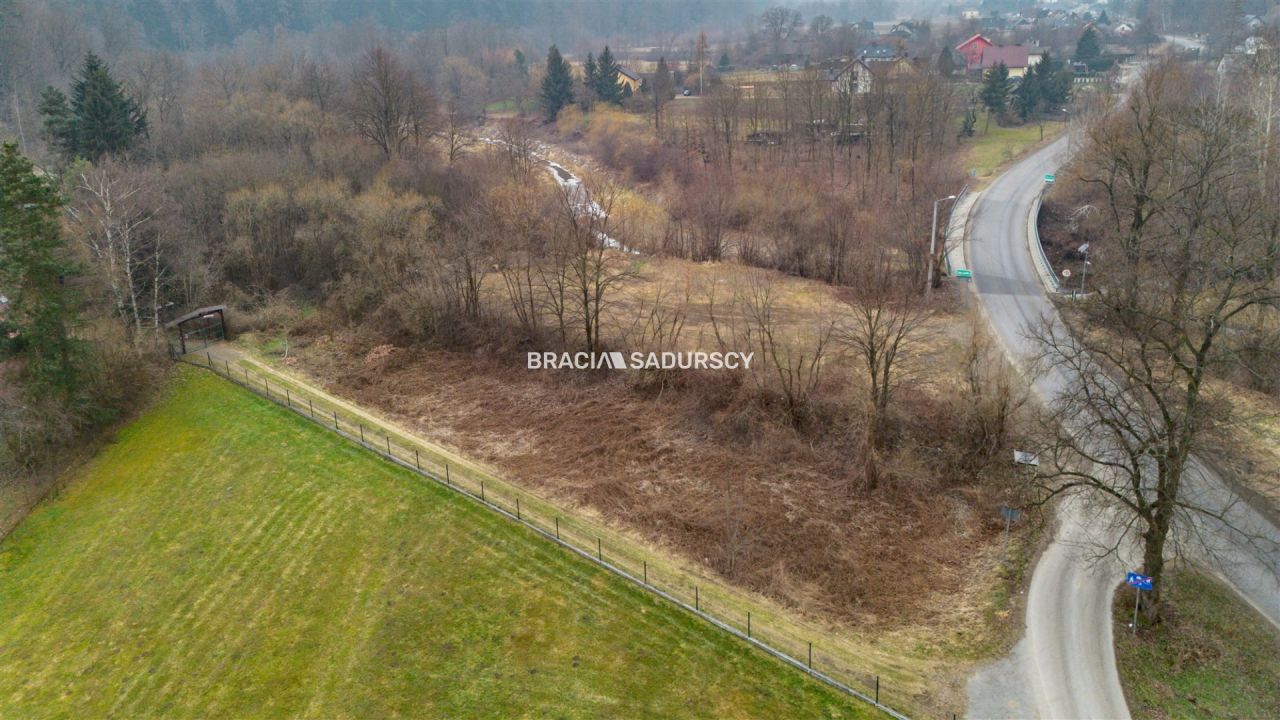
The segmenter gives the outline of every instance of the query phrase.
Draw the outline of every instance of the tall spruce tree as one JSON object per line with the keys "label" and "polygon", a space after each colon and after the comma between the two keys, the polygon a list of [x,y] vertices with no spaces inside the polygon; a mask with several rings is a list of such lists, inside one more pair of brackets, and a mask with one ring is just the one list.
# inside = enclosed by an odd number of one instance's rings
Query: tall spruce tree
{"label": "tall spruce tree", "polygon": [[81,387],[83,344],[71,334],[77,318],[76,296],[65,280],[77,273],[77,267],[67,259],[70,254],[59,226],[63,202],[51,181],[35,174],[32,164],[12,143],[0,146],[0,289],[8,300],[0,331],[0,358],[15,357],[21,359],[24,390],[34,397],[71,397]]}
{"label": "tall spruce tree", "polygon": [[955,51],[948,45],[944,44],[940,51],[936,66],[938,73],[944,77],[951,77],[955,72],[957,68],[955,61]]}
{"label": "tall spruce tree", "polygon": [[1074,60],[1091,65],[1101,56],[1101,49],[1098,34],[1094,27],[1091,25],[1087,26],[1078,40]]}
{"label": "tall spruce tree", "polygon": [[606,45],[597,60],[594,87],[598,99],[603,102],[610,102],[616,104],[620,104],[624,96],[623,90],[619,83],[620,66],[616,61],[609,47]]}
{"label": "tall spruce tree", "polygon": [[1003,63],[999,63],[987,72],[979,96],[980,101],[987,111],[987,118],[986,122],[988,127],[990,120],[993,115],[998,118],[1004,114],[1007,108],[1008,97],[1010,90],[1010,83],[1008,67]]}
{"label": "tall spruce tree", "polygon": [[597,81],[597,64],[592,53],[589,52],[583,66],[583,81],[585,86],[594,93]]}
{"label": "tall spruce tree", "polygon": [[104,156],[127,152],[148,129],[145,113],[112,76],[107,66],[95,55],[91,53],[86,56],[71,90],[70,100],[55,88],[47,88],[42,95],[40,110],[45,116],[45,134],[52,146],[66,159],[81,157],[95,163]]}
{"label": "tall spruce tree", "polygon": [[1043,93],[1042,86],[1043,80],[1040,68],[1041,63],[1026,69],[1021,81],[1013,92],[1014,108],[1023,122],[1030,120],[1039,112]]}
{"label": "tall spruce tree", "polygon": [[554,121],[561,109],[573,102],[573,86],[572,72],[568,62],[564,60],[557,46],[553,45],[549,48],[546,64],[546,72],[541,84],[540,100],[545,112],[548,121]]}

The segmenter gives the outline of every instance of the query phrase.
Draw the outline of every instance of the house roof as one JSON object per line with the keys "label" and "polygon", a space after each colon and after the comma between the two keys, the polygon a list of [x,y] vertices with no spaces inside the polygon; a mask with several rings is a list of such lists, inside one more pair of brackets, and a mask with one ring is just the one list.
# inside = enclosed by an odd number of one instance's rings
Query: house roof
{"label": "house roof", "polygon": [[216,305],[199,308],[183,315],[165,324],[165,328],[170,328],[175,327],[179,324],[201,317],[226,311],[226,305]]}
{"label": "house roof", "polygon": [[623,67],[619,67],[619,75],[624,76],[629,79],[635,82],[640,82],[640,77],[634,73],[629,71]]}
{"label": "house roof", "polygon": [[955,46],[954,50],[963,51],[964,48],[975,42],[980,41],[984,43],[988,46],[992,46],[992,42],[980,33],[974,35]]}
{"label": "house roof", "polygon": [[992,46],[984,49],[982,57],[982,69],[988,69],[993,68],[1002,63],[1010,68],[1027,68],[1031,48],[1025,45],[1010,45],[1008,46]]}
{"label": "house roof", "polygon": [[901,53],[899,49],[894,45],[883,44],[874,42],[859,49],[857,53],[857,57],[873,60],[891,60],[897,58]]}

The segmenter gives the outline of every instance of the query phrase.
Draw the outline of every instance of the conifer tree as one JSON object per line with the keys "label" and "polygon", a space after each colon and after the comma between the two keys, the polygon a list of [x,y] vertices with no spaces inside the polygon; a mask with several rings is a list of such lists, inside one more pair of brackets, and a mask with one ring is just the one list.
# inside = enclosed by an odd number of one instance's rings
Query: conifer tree
{"label": "conifer tree", "polygon": [[1091,26],[1085,28],[1077,43],[1075,55],[1075,60],[1089,64],[1097,60],[1101,54],[1101,50],[1097,31]]}
{"label": "conifer tree", "polygon": [[70,100],[60,91],[51,87],[43,91],[40,109],[45,116],[44,128],[46,137],[55,150],[67,160],[80,157],[96,163],[104,156],[127,152],[148,129],[145,114],[111,74],[109,68],[95,55],[91,53],[86,56],[72,88]]}
{"label": "conifer tree", "polygon": [[987,112],[987,126],[989,126],[991,116],[1001,117],[1006,110],[1010,84],[1007,64],[1000,63],[986,73],[979,98]]}
{"label": "conifer tree", "polygon": [[624,96],[623,91],[619,84],[620,67],[614,58],[610,48],[606,45],[598,59],[596,64],[595,81],[593,85],[598,99],[603,102],[610,102],[616,104],[620,104]]}
{"label": "conifer tree", "polygon": [[32,164],[10,143],[0,149],[0,286],[8,299],[6,312],[0,326],[0,358],[15,357],[20,359],[25,388],[32,396],[54,395],[65,398],[72,396],[81,387],[83,344],[71,334],[77,317],[76,297],[66,280],[77,273],[77,267],[68,259],[69,253],[59,223],[63,203],[54,185],[47,179],[36,175]]}
{"label": "conifer tree", "polygon": [[554,121],[561,109],[573,102],[572,72],[568,62],[564,60],[557,46],[553,45],[549,48],[546,64],[546,73],[541,86],[540,99],[548,121]]}

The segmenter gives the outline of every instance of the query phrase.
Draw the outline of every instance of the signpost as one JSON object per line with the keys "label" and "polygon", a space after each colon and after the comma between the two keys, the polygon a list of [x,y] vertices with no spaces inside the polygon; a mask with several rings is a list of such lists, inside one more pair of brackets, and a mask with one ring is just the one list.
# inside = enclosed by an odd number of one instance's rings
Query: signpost
{"label": "signpost", "polygon": [[1007,561],[1007,551],[1009,539],[1010,526],[1012,522],[1017,522],[1021,516],[1021,511],[1015,508],[1004,506],[1000,506],[1000,515],[1005,519],[1006,523],[1004,534],[1004,544],[1002,552],[1002,565]]}
{"label": "signpost", "polygon": [[[1007,559],[1007,552],[1010,524],[1018,520],[1021,514],[1020,510],[1010,507],[1001,506],[1000,513],[1006,522],[1004,537],[1004,548],[1002,552],[1002,565]],[[1015,464],[1026,468],[1029,475],[1033,474],[1040,461],[1037,454],[1014,449],[1013,458]]]}
{"label": "signpost", "polygon": [[972,271],[964,268],[958,268],[955,272],[955,276],[959,279],[971,280],[973,276]]}
{"label": "signpost", "polygon": [[1140,603],[1140,594],[1143,590],[1150,591],[1153,589],[1153,578],[1134,572],[1127,572],[1126,581],[1128,585],[1135,587],[1135,602],[1133,624],[1133,632],[1136,634],[1137,623],[1138,619],[1138,607]]}
{"label": "signpost", "polygon": [[1055,182],[1056,178],[1054,174],[1044,174],[1044,182],[1047,184],[1052,184]]}

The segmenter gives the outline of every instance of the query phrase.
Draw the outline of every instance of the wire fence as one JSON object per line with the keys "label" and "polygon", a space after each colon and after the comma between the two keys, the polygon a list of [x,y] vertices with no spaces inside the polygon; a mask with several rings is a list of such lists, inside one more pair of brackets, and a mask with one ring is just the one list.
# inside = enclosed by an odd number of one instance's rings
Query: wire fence
{"label": "wire fence", "polygon": [[[848,654],[801,637],[795,626],[779,621],[775,612],[747,604],[713,584],[700,584],[696,578],[663,562],[652,562],[631,543],[618,541],[575,517],[561,513],[549,502],[477,470],[475,466],[446,458],[396,431],[278,376],[269,376],[205,353],[204,362],[187,362],[229,380],[361,446],[379,456],[462,495],[656,595],[825,684],[870,705],[899,720],[909,720],[902,708],[920,704],[910,692],[890,686],[889,678],[852,667]],[[955,719],[956,714],[935,712],[937,716]]]}

